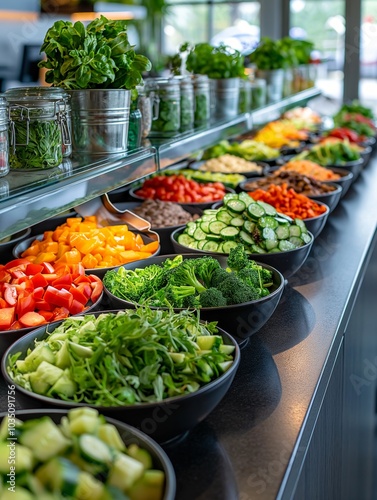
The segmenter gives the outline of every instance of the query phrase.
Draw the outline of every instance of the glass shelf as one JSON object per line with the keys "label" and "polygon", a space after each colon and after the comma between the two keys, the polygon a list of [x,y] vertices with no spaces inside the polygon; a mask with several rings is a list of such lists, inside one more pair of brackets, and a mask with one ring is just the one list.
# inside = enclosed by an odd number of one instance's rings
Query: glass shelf
{"label": "glass shelf", "polygon": [[58,167],[53,169],[34,171],[12,171],[5,177],[0,179],[0,240],[16,232],[61,213],[100,195],[155,172],[157,168],[156,151],[153,147],[133,151],[128,154],[102,156],[104,157],[77,156],[71,159],[67,159]]}
{"label": "glass shelf", "polygon": [[212,124],[205,128],[199,129],[167,139],[151,139],[141,149],[125,154],[100,157],[96,156],[79,156],[64,161],[62,165],[54,169],[35,171],[13,171],[5,177],[0,179],[0,239],[4,238],[51,217],[55,216],[104,193],[118,188],[178,162],[203,149],[211,146],[224,139],[239,136],[268,121],[278,118],[283,111],[292,107],[306,105],[308,101],[321,94],[317,88],[311,88],[246,114],[240,115],[231,120]]}

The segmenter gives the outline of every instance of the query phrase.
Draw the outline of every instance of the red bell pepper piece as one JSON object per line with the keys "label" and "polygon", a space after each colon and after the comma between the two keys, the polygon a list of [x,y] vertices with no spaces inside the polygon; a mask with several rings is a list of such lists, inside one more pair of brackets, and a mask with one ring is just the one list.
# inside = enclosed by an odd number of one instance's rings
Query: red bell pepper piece
{"label": "red bell pepper piece", "polygon": [[46,321],[45,318],[41,315],[39,313],[30,311],[30,312],[25,313],[24,315],[19,318],[19,322],[25,327],[35,327],[43,324],[47,322]]}
{"label": "red bell pepper piece", "polygon": [[8,330],[13,322],[14,322],[15,314],[15,307],[8,307],[0,310],[0,330]]}
{"label": "red bell pepper piece", "polygon": [[57,306],[63,307],[69,310],[71,303],[72,305],[73,298],[72,294],[68,291],[64,289],[59,290],[51,286],[48,286],[45,292],[44,299],[48,302]]}

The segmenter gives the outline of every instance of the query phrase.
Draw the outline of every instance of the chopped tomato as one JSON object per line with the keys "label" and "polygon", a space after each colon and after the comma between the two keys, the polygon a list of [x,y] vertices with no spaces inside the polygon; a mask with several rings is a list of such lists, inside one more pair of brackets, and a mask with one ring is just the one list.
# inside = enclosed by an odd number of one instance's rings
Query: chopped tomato
{"label": "chopped tomato", "polygon": [[17,314],[19,318],[25,314],[29,312],[30,312],[34,311],[35,307],[35,301],[32,295],[26,295],[28,296],[20,297],[18,299],[16,309],[17,310]]}

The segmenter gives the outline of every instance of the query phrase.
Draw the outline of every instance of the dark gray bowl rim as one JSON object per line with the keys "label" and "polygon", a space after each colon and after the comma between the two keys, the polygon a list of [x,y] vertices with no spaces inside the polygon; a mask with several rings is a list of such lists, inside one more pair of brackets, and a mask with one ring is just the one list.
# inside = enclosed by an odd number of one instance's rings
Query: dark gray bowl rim
{"label": "dark gray bowl rim", "polygon": [[[22,243],[28,242],[32,243],[35,239],[39,239],[39,240],[43,238],[43,234],[39,234],[30,237],[22,241],[13,247],[13,248],[12,252],[15,259],[20,257],[21,259],[19,251],[17,254],[17,251],[19,247]],[[105,272],[119,266],[114,266],[110,267],[104,267],[85,269],[85,274],[96,274],[96,272]],[[159,248],[150,256],[152,257],[157,256],[160,250],[161,244],[159,244]],[[142,236],[143,236],[143,232],[138,232]],[[181,225],[177,228],[182,227]]]}
{"label": "dark gray bowl rim", "polygon": [[13,244],[17,244],[20,240],[27,239],[31,233],[31,228],[29,227],[24,229],[23,229],[11,235],[10,240],[0,243],[0,249],[1,251],[3,245],[6,246],[10,246]]}
{"label": "dark gray bowl rim", "polygon": [[[34,330],[17,340],[5,351],[1,361],[1,371],[7,383],[15,386],[17,390],[28,396],[47,403],[48,404],[55,404],[64,408],[91,406],[99,411],[104,411],[124,409],[124,410],[137,411],[141,409],[149,409],[166,404],[172,403],[194,398],[197,394],[202,394],[214,388],[237,371],[240,361],[240,348],[234,337],[218,326],[218,332],[216,332],[229,341],[229,344],[235,346],[233,363],[227,371],[215,379],[199,388],[197,391],[183,395],[170,397],[157,402],[148,402],[131,405],[105,406],[95,405],[46,397],[25,389],[10,377],[7,371],[7,363],[10,352],[16,349],[17,345],[22,341],[30,340],[29,347],[33,345],[33,341],[41,330],[45,329],[43,338],[47,338],[47,333],[53,333],[45,331],[49,325],[45,325]],[[107,310],[103,311],[98,311],[88,314],[93,314],[98,315],[106,313],[116,313],[123,310]],[[50,325],[55,328],[65,320]]]}
{"label": "dark gray bowl rim", "polygon": [[328,166],[330,167],[325,167],[323,168],[327,168],[335,173],[338,173],[341,177],[340,179],[332,180],[327,180],[321,181],[319,182],[330,183],[336,183],[344,181],[351,180],[354,176],[353,172],[344,168],[341,166]]}
{"label": "dark gray bowl rim", "polygon": [[[312,233],[308,231],[309,236],[311,237],[311,241],[305,244],[300,247],[290,250],[277,252],[267,252],[263,254],[253,253],[248,254],[253,260],[258,261],[258,256],[261,255],[265,256],[270,255],[284,255],[301,250],[313,244],[315,239]],[[179,228],[172,232],[170,237],[171,241],[179,245],[190,250],[194,250],[186,247],[178,242],[175,237],[183,228]],[[209,255],[209,253],[195,248],[195,253],[201,253],[199,254]],[[220,255],[224,256],[229,254],[217,252],[210,252],[214,255]]]}
{"label": "dark gray bowl rim", "polygon": [[[201,208],[206,207],[206,206],[221,200],[215,200],[203,202],[176,202],[169,200],[165,200],[176,204],[179,205],[185,206],[189,206]],[[139,189],[142,186],[136,186],[134,187],[129,189],[129,195],[135,199],[137,201],[144,201],[148,199],[149,198],[144,198],[139,196],[135,194],[135,191]],[[229,193],[235,193],[235,189],[225,186],[225,190],[226,194]],[[164,200],[160,200],[160,201],[164,201]]]}
{"label": "dark gray bowl rim", "polygon": [[[103,415],[107,423],[114,425],[119,430],[128,432],[131,437],[136,437],[142,442],[146,443],[153,450],[166,472],[164,496],[162,500],[166,500],[173,499],[176,491],[176,481],[175,470],[169,457],[160,445],[149,436],[138,429],[128,424],[114,418]],[[37,409],[21,409],[16,411],[17,418],[27,415],[35,415],[48,416],[51,414],[62,417],[67,415],[69,408],[65,409],[45,408]],[[4,418],[9,414],[6,412],[0,412],[0,419]]]}
{"label": "dark gray bowl rim", "polygon": [[[270,265],[255,261],[259,265],[275,272],[279,275],[280,282],[276,289],[269,295],[256,300],[246,302],[238,304],[234,304],[225,306],[217,307],[208,307],[197,309],[200,311],[216,311],[222,309],[233,309],[241,307],[239,306],[244,306],[260,304],[267,301],[279,293],[281,289],[283,289],[285,285],[284,277],[277,269]],[[120,298],[111,293],[104,284],[104,292],[117,300],[122,301],[126,304],[142,307],[142,305],[128,301]],[[173,258],[181,254],[168,254],[166,255],[157,256],[157,257],[165,260],[168,258]],[[199,254],[192,253],[188,254],[182,254],[183,257],[194,258],[201,258],[197,255]],[[154,309],[168,310],[168,307],[161,307],[151,306],[150,309],[156,310]],[[221,256],[225,256],[226,254],[217,253],[213,253],[214,257]],[[174,311],[182,311],[187,308],[174,308]],[[210,257],[212,254],[205,254]],[[118,267],[126,267],[124,265]],[[144,262],[148,260],[145,258]]]}

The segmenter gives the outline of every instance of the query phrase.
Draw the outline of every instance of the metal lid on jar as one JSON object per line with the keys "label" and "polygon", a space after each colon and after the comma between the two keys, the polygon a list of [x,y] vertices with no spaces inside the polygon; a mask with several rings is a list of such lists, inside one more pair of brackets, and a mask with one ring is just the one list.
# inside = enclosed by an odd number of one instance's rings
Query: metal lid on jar
{"label": "metal lid on jar", "polygon": [[63,89],[59,87],[17,87],[6,90],[5,95],[6,100],[10,103],[34,103],[38,105],[43,105],[43,103],[48,102],[62,101],[67,102],[70,97],[68,93]]}
{"label": "metal lid on jar", "polygon": [[180,85],[179,81],[174,78],[170,78],[156,77],[154,78],[149,78],[145,80],[145,86],[146,90],[156,90],[160,89],[174,91],[179,91]]}

